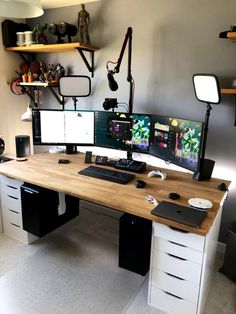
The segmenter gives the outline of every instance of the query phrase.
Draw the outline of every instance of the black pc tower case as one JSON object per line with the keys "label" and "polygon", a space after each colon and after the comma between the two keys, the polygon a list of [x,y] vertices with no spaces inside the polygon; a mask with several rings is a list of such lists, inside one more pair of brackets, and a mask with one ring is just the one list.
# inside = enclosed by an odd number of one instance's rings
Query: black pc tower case
{"label": "black pc tower case", "polygon": [[152,221],[143,218],[128,214],[123,214],[120,219],[119,242],[119,267],[123,268],[144,276],[149,271],[150,261],[151,238],[152,230]]}

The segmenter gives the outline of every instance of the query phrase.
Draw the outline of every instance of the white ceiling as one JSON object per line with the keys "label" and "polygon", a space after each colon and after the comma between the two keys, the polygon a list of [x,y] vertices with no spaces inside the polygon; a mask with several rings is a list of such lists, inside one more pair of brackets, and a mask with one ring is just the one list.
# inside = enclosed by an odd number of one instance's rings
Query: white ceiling
{"label": "white ceiling", "polygon": [[89,2],[100,1],[98,0],[41,0],[41,3],[44,9],[49,9],[63,7],[68,6],[75,5],[79,4],[84,3],[84,4]]}

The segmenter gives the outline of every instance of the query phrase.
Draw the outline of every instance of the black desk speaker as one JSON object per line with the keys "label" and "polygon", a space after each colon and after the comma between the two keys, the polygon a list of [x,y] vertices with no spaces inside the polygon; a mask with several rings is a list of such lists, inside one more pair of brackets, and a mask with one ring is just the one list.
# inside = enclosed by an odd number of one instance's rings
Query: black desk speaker
{"label": "black desk speaker", "polygon": [[27,135],[17,135],[16,137],[15,135],[16,152],[16,157],[19,158],[23,158],[30,155],[30,137]]}
{"label": "black desk speaker", "polygon": [[208,159],[201,159],[200,164],[199,171],[196,173],[194,173],[193,178],[194,180],[201,181],[210,180],[213,170],[215,162],[215,161]]}

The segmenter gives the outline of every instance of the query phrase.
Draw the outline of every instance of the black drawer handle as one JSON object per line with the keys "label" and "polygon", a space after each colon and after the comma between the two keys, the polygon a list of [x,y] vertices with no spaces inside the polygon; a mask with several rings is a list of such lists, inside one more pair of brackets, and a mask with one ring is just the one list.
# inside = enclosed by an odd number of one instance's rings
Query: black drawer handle
{"label": "black drawer handle", "polygon": [[16,224],[12,223],[10,224],[16,227],[20,228],[20,226]]}
{"label": "black drawer handle", "polygon": [[16,214],[20,214],[20,213],[14,210],[10,209],[8,210]]}
{"label": "black drawer handle", "polygon": [[169,226],[169,228],[175,231],[177,231],[183,233],[189,233],[189,232],[175,227]]}
{"label": "black drawer handle", "polygon": [[18,200],[18,198],[10,195],[7,195],[8,197],[13,199]]}
{"label": "black drawer handle", "polygon": [[186,259],[180,257],[169,253],[165,253],[171,257],[181,260],[186,261]]}
{"label": "black drawer handle", "polygon": [[182,278],[172,274],[165,272],[165,274],[171,277],[173,277],[180,280],[184,281],[186,280]]}
{"label": "black drawer handle", "polygon": [[178,299],[182,300],[184,299],[180,297],[168,292],[163,290],[163,292],[169,295]]}
{"label": "black drawer handle", "polygon": [[179,246],[187,248],[186,247],[188,246],[181,244],[177,243],[173,241],[168,240],[169,243]]}
{"label": "black drawer handle", "polygon": [[17,190],[17,187],[11,186],[12,185],[7,185],[8,188],[9,186],[9,188]]}

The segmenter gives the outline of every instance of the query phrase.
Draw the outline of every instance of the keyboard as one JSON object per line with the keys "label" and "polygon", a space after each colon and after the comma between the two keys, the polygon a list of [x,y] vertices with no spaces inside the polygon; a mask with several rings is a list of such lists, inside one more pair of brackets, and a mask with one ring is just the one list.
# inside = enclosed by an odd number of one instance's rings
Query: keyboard
{"label": "keyboard", "polygon": [[129,173],[116,171],[111,169],[107,169],[102,167],[92,166],[90,166],[86,168],[80,171],[79,170],[79,174],[96,178],[109,181],[116,183],[122,184],[126,184],[127,183],[134,178],[135,178],[135,175]]}
{"label": "keyboard", "polygon": [[137,161],[130,159],[126,159],[122,158],[115,163],[114,168],[125,170],[138,173],[144,172],[146,169],[146,164],[145,162]]}

